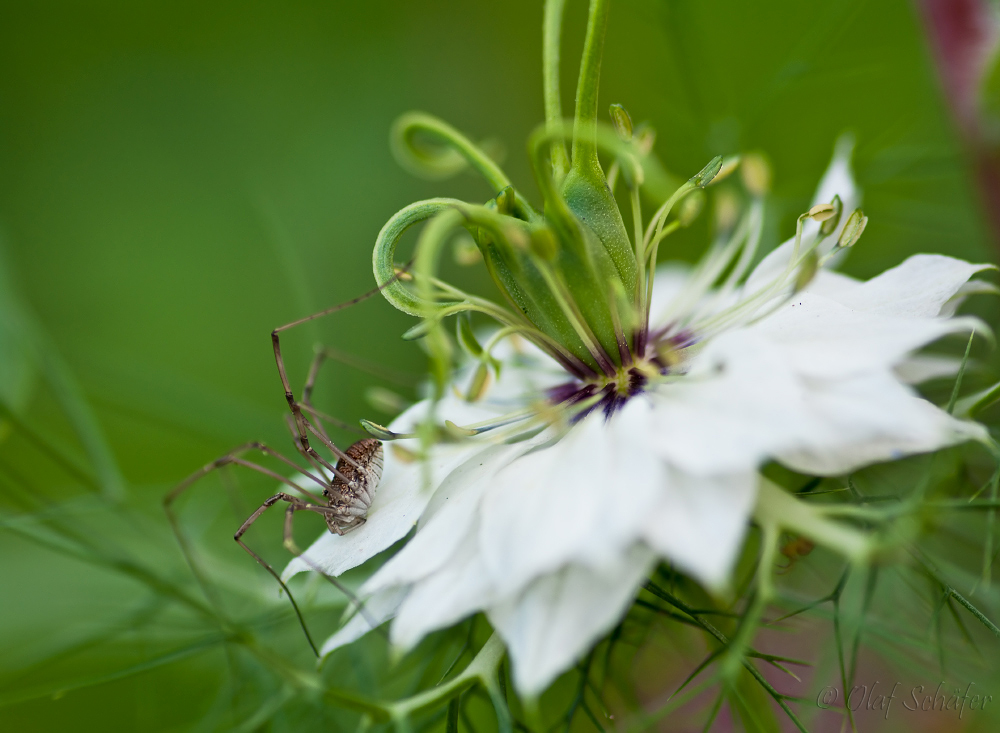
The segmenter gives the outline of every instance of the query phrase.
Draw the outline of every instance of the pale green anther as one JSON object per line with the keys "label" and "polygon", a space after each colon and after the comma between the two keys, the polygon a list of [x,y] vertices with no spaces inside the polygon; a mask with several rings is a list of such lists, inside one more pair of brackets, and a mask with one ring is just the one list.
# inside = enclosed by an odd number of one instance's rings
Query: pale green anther
{"label": "pale green anther", "polygon": [[722,156],[716,156],[697,174],[690,179],[693,184],[698,187],[703,189],[710,185],[719,173],[722,168],[723,162]]}
{"label": "pale green anther", "polygon": [[514,212],[515,198],[515,194],[512,186],[507,186],[495,197],[497,212],[503,215],[510,215]]}
{"label": "pale green anther", "polygon": [[829,219],[835,215],[836,211],[833,205],[828,203],[814,205],[804,216],[805,218],[809,218],[817,222],[823,222]]}
{"label": "pale green anther", "polygon": [[840,248],[845,248],[853,246],[860,238],[867,224],[868,219],[863,213],[861,209],[856,209],[849,218],[842,232],[837,245]]}
{"label": "pale green anther", "polygon": [[472,329],[471,319],[468,313],[462,313],[457,318],[456,330],[457,339],[467,353],[472,357],[478,359],[483,355],[483,348],[479,343]]}
{"label": "pale green anther", "polygon": [[820,234],[824,237],[831,235],[836,229],[842,215],[843,205],[839,195],[835,195],[831,203],[834,209],[834,213],[823,221],[820,230]]}
{"label": "pale green anther", "polygon": [[489,372],[486,363],[480,363],[477,367],[465,397],[466,401],[471,402],[475,402],[482,398],[488,385]]}
{"label": "pale green anther", "polygon": [[633,128],[632,121],[628,113],[622,105],[618,104],[611,104],[609,112],[615,129],[620,138],[624,142],[631,142],[633,135]]}
{"label": "pale green anther", "polygon": [[368,433],[379,440],[388,441],[414,437],[414,434],[406,434],[396,433],[383,426],[363,418],[360,422],[361,427]]}
{"label": "pale green anther", "polygon": [[551,262],[555,260],[558,254],[558,241],[553,231],[546,227],[540,227],[532,230],[530,238],[530,247],[532,252],[545,261]]}
{"label": "pale green anther", "polygon": [[713,181],[713,183],[718,183],[730,176],[739,166],[742,161],[742,156],[737,155],[726,158],[721,169]]}
{"label": "pale green anther", "polygon": [[681,227],[686,227],[693,223],[703,209],[706,197],[705,193],[701,190],[696,190],[683,199],[678,206],[677,219]]}
{"label": "pale green anther", "polygon": [[752,153],[743,156],[741,167],[741,176],[745,187],[754,196],[761,197],[769,193],[772,173],[770,166],[765,158],[760,153]]}
{"label": "pale green anther", "polygon": [[473,238],[467,232],[462,232],[453,239],[453,256],[456,263],[461,266],[469,266],[478,264],[483,262],[483,256]]}
{"label": "pale green anther", "polygon": [[650,153],[655,143],[656,137],[656,130],[646,123],[641,123],[635,130],[633,137],[635,145],[638,147],[639,151],[645,155]]}

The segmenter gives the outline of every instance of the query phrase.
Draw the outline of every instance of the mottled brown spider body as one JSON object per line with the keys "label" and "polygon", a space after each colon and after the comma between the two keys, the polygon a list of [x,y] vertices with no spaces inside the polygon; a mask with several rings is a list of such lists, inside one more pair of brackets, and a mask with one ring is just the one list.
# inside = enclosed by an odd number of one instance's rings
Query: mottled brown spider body
{"label": "mottled brown spider body", "polygon": [[352,444],[345,452],[355,465],[343,458],[339,460],[336,466],[338,472],[346,478],[336,475],[328,488],[323,488],[323,494],[335,512],[325,515],[327,524],[331,532],[342,535],[362,525],[373,500],[374,494],[382,475],[384,454],[381,442],[373,438],[359,440]]}

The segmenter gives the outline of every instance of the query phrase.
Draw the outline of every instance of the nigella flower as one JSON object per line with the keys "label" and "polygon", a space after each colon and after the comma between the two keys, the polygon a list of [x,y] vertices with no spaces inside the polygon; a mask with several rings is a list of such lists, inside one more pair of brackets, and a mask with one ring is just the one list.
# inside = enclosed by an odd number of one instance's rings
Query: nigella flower
{"label": "nigella flower", "polygon": [[[408,335],[424,339],[432,358],[432,394],[386,427],[367,425],[386,445],[384,472],[365,524],[344,536],[325,534],[284,575],[314,569],[338,576],[416,532],[360,589],[366,612],[356,613],[323,647],[324,654],[391,618],[391,642],[407,650],[429,633],[482,611],[508,646],[516,685],[523,694],[535,696],[620,620],[655,563],[666,561],[712,590],[725,588],[751,518],[769,531],[786,528],[858,560],[870,550],[865,536],[762,479],[759,469],[770,460],[815,477],[842,475],[866,465],[986,436],[980,425],[956,419],[917,394],[900,376],[918,370],[912,353],[945,334],[977,328],[976,320],[953,315],[963,295],[983,288],[969,279],[984,267],[937,255],[918,255],[864,283],[829,269],[859,239],[866,224],[849,167],[850,145],[840,144],[809,211],[798,218],[796,236],[757,262],[768,176],[760,158],[742,161],[743,203],[695,268],[656,265],[660,243],[695,216],[703,190],[735,169],[718,158],[676,189],[644,225],[639,192],[652,177],[665,180],[651,153],[651,134],[635,132],[623,108],[612,106],[613,127],[597,125],[597,80],[607,3],[592,2],[573,126],[561,123],[553,44],[558,43],[559,10],[546,13],[546,125],[532,136],[530,150],[545,208],[536,210],[492,161],[461,134],[434,118],[414,114],[401,120],[396,139],[410,160],[440,172],[463,160],[481,171],[497,193],[485,206],[439,198],[410,205],[393,217],[380,234],[374,253],[375,276],[391,304],[423,319]],[[505,305],[462,292],[435,276],[435,259],[459,229],[471,235]],[[407,227],[427,220],[411,267],[396,264],[395,247]],[[626,227],[612,191],[620,178],[631,204]],[[488,315],[500,324],[493,331],[472,328],[469,313]],[[611,160],[610,186],[597,156],[601,149]],[[448,336],[441,323],[457,315],[457,337]]]}

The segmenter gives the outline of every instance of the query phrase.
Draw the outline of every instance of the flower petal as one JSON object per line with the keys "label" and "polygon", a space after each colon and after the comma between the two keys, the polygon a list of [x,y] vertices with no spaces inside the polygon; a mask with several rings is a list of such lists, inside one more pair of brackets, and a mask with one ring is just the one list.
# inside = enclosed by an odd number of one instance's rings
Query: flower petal
{"label": "flower petal", "polygon": [[634,412],[631,403],[608,421],[598,410],[580,422],[554,445],[534,450],[499,472],[483,499],[479,549],[499,595],[512,595],[534,578],[571,562],[600,567],[605,566],[633,543],[648,509],[653,505],[660,490],[660,463],[640,438],[642,434],[631,428],[630,415]]}
{"label": "flower petal", "polygon": [[[804,291],[769,316],[747,329],[761,335],[780,347],[784,358],[798,374],[814,378],[843,378],[874,369],[889,367],[899,362],[911,352],[946,334],[971,330],[979,325],[974,318],[921,318],[852,309],[828,298]],[[717,342],[725,339],[730,334],[724,334]]]}
{"label": "flower petal", "polygon": [[324,657],[331,652],[356,640],[394,616],[405,595],[405,589],[394,588],[372,596],[364,602],[364,613],[354,612],[346,623],[325,641],[320,650],[320,657]]}
{"label": "flower petal", "polygon": [[[418,439],[404,439],[386,445],[382,478],[377,488],[364,525],[342,536],[326,531],[299,557],[292,560],[281,575],[285,580],[301,572],[315,569],[334,577],[359,565],[390,546],[408,533],[417,522],[441,481],[457,466],[463,463],[475,452],[482,450],[482,445],[475,442],[436,445],[426,462],[416,461],[401,452],[400,447],[412,454],[420,449]],[[468,424],[493,417],[494,413],[450,397],[438,403],[437,410],[441,417]],[[406,433],[414,429],[424,417],[430,402],[424,401],[413,406],[401,415],[389,428],[395,432]]]}
{"label": "flower petal", "polygon": [[657,506],[647,514],[643,535],[652,548],[668,559],[679,569],[691,575],[711,589],[720,590],[725,586],[741,546],[756,497],[758,477],[756,471],[708,477],[697,477],[675,470],[670,472]]}
{"label": "flower petal", "polygon": [[534,445],[532,441],[510,445],[493,445],[483,448],[449,474],[441,484],[420,522],[420,528],[411,541],[375,573],[362,588],[362,594],[373,593],[395,585],[412,584],[432,574],[454,555],[456,549],[478,518],[479,502],[486,488],[495,477],[498,471]]}
{"label": "flower petal", "polygon": [[545,689],[554,678],[567,669],[622,617],[654,562],[653,552],[639,544],[619,556],[614,564],[600,571],[574,564],[537,579],[517,597],[504,600],[487,611],[488,618],[504,639],[512,659],[514,683],[520,693],[527,696],[535,696]]}
{"label": "flower petal", "polygon": [[778,452],[776,458],[794,470],[813,475],[842,475],[872,463],[897,459],[905,455],[928,452],[968,440],[985,440],[987,435],[984,427],[979,424],[958,420],[915,394],[889,374],[871,374],[816,386],[807,395],[808,409],[813,420],[812,428],[803,432],[798,447]]}
{"label": "flower petal", "polygon": [[945,356],[933,354],[917,354],[902,361],[894,367],[894,372],[897,378],[905,384],[916,385],[934,379],[946,377],[954,377],[961,367],[962,360],[956,357]]}
{"label": "flower petal", "polygon": [[474,533],[468,533],[447,562],[428,577],[424,578],[411,587],[392,625],[390,637],[393,645],[408,651],[430,632],[451,625],[484,608],[497,597],[489,574],[477,549],[477,540]]}
{"label": "flower petal", "polygon": [[854,287],[830,294],[831,298],[851,309],[890,316],[916,318],[933,318],[939,316],[943,307],[967,282],[975,273],[995,267],[989,264],[973,264],[947,256],[931,254],[919,254],[910,257],[902,263],[863,283],[859,283]]}

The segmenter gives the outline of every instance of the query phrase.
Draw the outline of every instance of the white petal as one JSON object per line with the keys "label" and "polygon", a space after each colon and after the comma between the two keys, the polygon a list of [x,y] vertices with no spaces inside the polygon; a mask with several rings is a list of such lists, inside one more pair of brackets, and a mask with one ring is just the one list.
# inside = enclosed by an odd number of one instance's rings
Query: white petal
{"label": "white petal", "polygon": [[781,347],[783,355],[798,374],[818,378],[840,378],[896,364],[911,352],[948,333],[970,330],[978,325],[974,319],[962,318],[947,319],[906,317],[869,311],[854,310],[828,298],[806,292],[798,295],[771,315],[747,329],[759,334]]}
{"label": "white petal", "polygon": [[479,548],[499,595],[511,595],[534,578],[572,561],[597,567],[607,565],[633,542],[643,518],[660,490],[660,463],[646,447],[640,430],[632,429],[630,416],[633,412],[631,403],[607,423],[602,412],[594,411],[553,446],[531,452],[498,473],[483,501]]}
{"label": "white petal", "polygon": [[802,429],[804,387],[778,349],[760,336],[744,329],[727,333],[713,340],[693,359],[691,371],[679,381],[651,387],[645,396],[633,398],[632,402],[648,402],[650,406],[648,435],[656,453],[672,467],[697,476],[728,475],[754,469],[776,449],[793,445]]}
{"label": "white petal", "polygon": [[841,475],[872,463],[897,459],[908,454],[928,452],[971,439],[985,440],[986,429],[975,423],[960,421],[913,393],[889,374],[871,374],[816,387],[807,396],[809,410],[814,422],[813,427],[803,433],[799,447],[779,452],[775,457],[794,470],[815,475]]}
{"label": "white petal", "polygon": [[490,621],[504,639],[512,659],[514,683],[520,693],[527,696],[535,696],[547,687],[554,678],[567,669],[622,617],[653,564],[653,553],[646,548],[638,546],[621,556],[614,566],[600,572],[578,565],[572,565],[538,579],[517,597],[497,604],[487,612]]}
{"label": "white petal", "polygon": [[916,385],[934,379],[946,377],[954,377],[960,369],[962,360],[960,358],[929,354],[917,354],[906,359],[895,366],[894,371],[897,378],[905,384]]}
{"label": "white petal", "polygon": [[967,282],[975,273],[994,267],[988,264],[973,264],[943,255],[919,254],[910,257],[899,265],[853,288],[829,295],[832,299],[854,310],[898,317],[931,318],[939,316],[942,308]]}
{"label": "white petal", "polygon": [[475,534],[469,533],[447,562],[435,572],[414,585],[401,606],[391,629],[391,640],[394,645],[404,650],[412,648],[427,634],[435,630],[449,626],[484,608],[498,596],[478,550]]}
{"label": "white petal", "polygon": [[[382,478],[376,491],[364,525],[342,536],[326,531],[299,557],[289,563],[282,575],[285,580],[303,571],[316,570],[335,576],[361,564],[405,536],[417,522],[442,479],[482,447],[473,442],[435,445],[427,462],[414,461],[403,456],[395,446],[414,452],[420,449],[416,438],[391,442],[386,447]],[[442,419],[449,418],[460,424],[473,423],[494,415],[460,400],[450,399],[439,403],[438,412]],[[420,402],[408,410],[389,426],[395,432],[406,433],[414,429],[427,412],[428,402]]]}
{"label": "white petal", "polygon": [[376,572],[362,588],[362,593],[373,593],[394,585],[412,584],[433,573],[452,557],[456,548],[478,518],[479,501],[485,489],[501,468],[532,447],[533,441],[518,444],[489,446],[482,449],[448,475],[439,488],[421,520],[418,532],[400,551]]}
{"label": "white petal", "polygon": [[985,294],[996,295],[1000,294],[1000,288],[991,283],[979,280],[971,280],[959,288],[955,295],[944,304],[941,308],[940,315],[946,317],[952,317],[968,295],[979,294]]}
{"label": "white petal", "polygon": [[646,517],[644,536],[651,547],[668,559],[679,569],[691,575],[711,589],[720,590],[725,586],[741,546],[757,493],[757,471],[709,477],[695,477],[679,471],[671,471],[658,504]]}
{"label": "white petal", "polygon": [[351,643],[383,623],[393,617],[406,594],[406,589],[394,588],[379,594],[375,595],[364,602],[363,613],[354,612],[345,624],[325,641],[320,650],[320,656],[324,657],[334,650]]}

